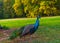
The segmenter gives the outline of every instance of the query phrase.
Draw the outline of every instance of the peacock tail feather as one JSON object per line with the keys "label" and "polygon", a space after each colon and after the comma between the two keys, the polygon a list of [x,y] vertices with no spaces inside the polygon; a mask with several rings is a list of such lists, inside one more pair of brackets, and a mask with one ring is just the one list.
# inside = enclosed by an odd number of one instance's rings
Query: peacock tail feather
{"label": "peacock tail feather", "polygon": [[18,30],[14,30],[9,38],[9,39],[13,39],[17,37],[19,35],[19,31]]}
{"label": "peacock tail feather", "polygon": [[16,37],[20,36],[21,39],[21,35],[24,27],[20,28],[22,29],[17,29],[12,32],[10,38],[9,36],[10,41],[11,39],[15,39]]}

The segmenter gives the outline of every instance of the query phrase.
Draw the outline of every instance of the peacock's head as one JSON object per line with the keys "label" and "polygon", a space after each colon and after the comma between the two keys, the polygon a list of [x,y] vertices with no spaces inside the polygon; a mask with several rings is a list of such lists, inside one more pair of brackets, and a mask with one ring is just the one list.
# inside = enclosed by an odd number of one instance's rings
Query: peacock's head
{"label": "peacock's head", "polygon": [[41,18],[39,14],[37,17],[37,19]]}

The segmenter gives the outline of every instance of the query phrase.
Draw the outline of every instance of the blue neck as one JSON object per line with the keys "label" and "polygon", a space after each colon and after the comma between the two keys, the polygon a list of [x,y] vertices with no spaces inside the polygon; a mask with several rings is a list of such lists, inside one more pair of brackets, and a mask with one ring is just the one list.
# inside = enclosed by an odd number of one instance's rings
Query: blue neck
{"label": "blue neck", "polygon": [[36,23],[34,25],[35,29],[37,29],[39,25],[39,18],[37,18]]}

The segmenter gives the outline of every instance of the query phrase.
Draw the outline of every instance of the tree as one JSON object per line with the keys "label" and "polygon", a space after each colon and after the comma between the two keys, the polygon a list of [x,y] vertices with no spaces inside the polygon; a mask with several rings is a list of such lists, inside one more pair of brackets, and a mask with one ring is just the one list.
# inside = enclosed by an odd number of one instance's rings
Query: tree
{"label": "tree", "polygon": [[[4,18],[8,18],[19,17],[35,17],[39,14],[42,16],[51,16],[60,14],[59,11],[60,11],[59,8],[60,10],[59,3],[58,4],[59,0],[4,0],[3,3],[3,8],[4,14]],[[57,5],[59,6],[56,6]]]}
{"label": "tree", "polygon": [[3,3],[2,2],[4,1],[0,0],[0,19],[3,18]]}
{"label": "tree", "polygon": [[14,14],[12,13],[14,13],[12,8],[11,1],[12,0],[4,0],[3,3],[3,9],[4,13],[3,11],[4,15],[4,18],[9,18],[14,17]]}
{"label": "tree", "polygon": [[[51,1],[41,1],[39,11],[44,14],[46,15],[44,16],[47,16],[56,15],[57,13],[57,8],[54,6],[55,2]],[[45,15],[41,15],[43,16]]]}
{"label": "tree", "polygon": [[13,6],[14,9],[17,17],[19,17],[23,16],[24,12],[24,6],[22,2],[20,1],[22,0],[15,0],[15,2]]}

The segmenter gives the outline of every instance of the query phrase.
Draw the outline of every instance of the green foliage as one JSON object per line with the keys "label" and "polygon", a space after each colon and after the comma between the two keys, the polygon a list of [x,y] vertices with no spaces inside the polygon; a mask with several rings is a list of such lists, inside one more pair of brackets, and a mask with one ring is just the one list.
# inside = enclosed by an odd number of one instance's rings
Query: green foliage
{"label": "green foliage", "polygon": [[2,0],[0,0],[0,19],[4,18],[3,17],[3,5]]}
{"label": "green foliage", "polygon": [[54,6],[55,2],[51,1],[41,1],[40,6],[39,10],[40,9],[39,11],[44,14],[47,14],[44,16],[48,15],[47,16],[57,15],[57,8]]}
{"label": "green foliage", "polygon": [[10,18],[23,17],[35,17],[39,14],[42,16],[51,16],[60,15],[60,1],[58,0],[4,0],[2,1],[3,0],[0,1],[2,4],[2,6],[0,10],[0,18]]}
{"label": "green foliage", "polygon": [[15,5],[14,3],[13,7],[16,13],[17,18],[18,17],[22,16],[24,12],[23,13],[24,8],[22,7],[24,7],[22,3],[21,4],[21,0],[15,0]]}
{"label": "green foliage", "polygon": [[[25,12],[26,14],[26,16],[29,17],[35,17],[39,14],[41,14],[42,16],[46,15],[44,16],[51,16],[59,14],[57,12],[57,8],[55,6],[56,1],[46,1],[34,0],[29,1],[31,0],[15,0],[14,9],[17,15],[19,16],[20,15],[24,15]],[[23,12],[24,12],[24,13],[23,14]]]}
{"label": "green foliage", "polygon": [[11,18],[15,15],[14,14],[12,7],[11,0],[4,0],[3,3],[3,14],[4,18]]}
{"label": "green foliage", "polygon": [[9,27],[0,25],[0,28],[6,30],[11,29]]}
{"label": "green foliage", "polygon": [[10,28],[6,26],[2,26],[3,29],[6,30],[10,29]]}

